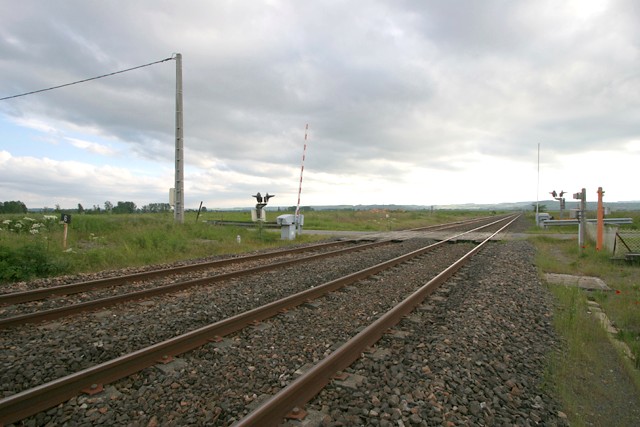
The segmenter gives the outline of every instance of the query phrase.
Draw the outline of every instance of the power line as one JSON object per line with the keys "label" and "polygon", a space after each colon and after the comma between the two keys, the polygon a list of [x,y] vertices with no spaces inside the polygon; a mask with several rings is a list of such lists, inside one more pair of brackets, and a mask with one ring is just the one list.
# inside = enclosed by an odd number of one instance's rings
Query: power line
{"label": "power line", "polygon": [[173,55],[172,57],[161,60],[138,66],[102,75],[73,82],[43,89],[37,90],[15,95],[0,98],[0,101],[15,98],[33,94],[52,90],[81,83],[106,77],[130,71],[160,63],[175,59]]}

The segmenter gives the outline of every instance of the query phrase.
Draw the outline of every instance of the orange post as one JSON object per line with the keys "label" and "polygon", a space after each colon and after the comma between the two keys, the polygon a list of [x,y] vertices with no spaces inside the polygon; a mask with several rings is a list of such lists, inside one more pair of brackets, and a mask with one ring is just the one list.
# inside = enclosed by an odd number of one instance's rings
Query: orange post
{"label": "orange post", "polygon": [[597,191],[598,195],[597,216],[597,231],[596,250],[601,250],[603,243],[603,237],[604,217],[603,196],[604,192],[600,186]]}

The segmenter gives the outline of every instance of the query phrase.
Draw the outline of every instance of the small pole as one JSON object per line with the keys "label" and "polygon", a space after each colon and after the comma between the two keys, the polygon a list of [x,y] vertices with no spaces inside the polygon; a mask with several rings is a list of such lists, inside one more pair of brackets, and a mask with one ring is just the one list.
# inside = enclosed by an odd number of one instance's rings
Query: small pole
{"label": "small pole", "polygon": [[64,226],[63,239],[63,250],[66,250],[67,246],[68,226],[68,225],[71,221],[71,215],[63,213],[61,215],[61,223],[62,221]]}
{"label": "small pole", "polygon": [[597,192],[598,196],[597,215],[597,230],[596,249],[597,251],[601,250],[603,243],[604,214],[603,199],[604,192],[600,186]]}
{"label": "small pole", "polygon": [[196,219],[196,223],[197,223],[202,207],[203,201],[201,201],[200,204],[197,214]]}
{"label": "small pole", "polygon": [[64,225],[63,242],[63,250],[66,250],[67,246],[68,225],[65,221]]}

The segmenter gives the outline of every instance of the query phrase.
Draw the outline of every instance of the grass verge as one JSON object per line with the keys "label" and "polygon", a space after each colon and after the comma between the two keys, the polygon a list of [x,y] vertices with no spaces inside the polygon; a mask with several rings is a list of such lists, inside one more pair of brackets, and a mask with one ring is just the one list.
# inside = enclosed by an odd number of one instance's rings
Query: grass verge
{"label": "grass verge", "polygon": [[541,236],[532,239],[538,250],[536,262],[541,273],[559,273],[600,277],[612,288],[613,292],[589,292],[573,288],[549,285],[557,304],[554,323],[562,342],[562,351],[554,356],[548,370],[548,383],[562,400],[566,412],[572,425],[602,425],[631,426],[640,425],[640,370],[612,344],[611,338],[596,318],[591,314],[587,301],[591,299],[597,302],[620,331],[619,338],[629,346],[639,361],[640,351],[640,271],[639,266],[612,263],[608,254],[597,252],[591,247],[580,252],[576,240],[557,240],[549,237]]}
{"label": "grass verge", "polygon": [[[256,228],[214,226],[201,221],[195,222],[195,214],[187,216],[184,224],[175,224],[172,216],[157,214],[117,215],[75,215],[68,229],[66,250],[63,246],[63,228],[56,219],[47,223],[41,215],[21,216],[2,216],[4,228],[0,228],[0,283],[24,281],[36,278],[165,263],[274,248],[320,240],[318,236],[304,234],[293,241],[280,241],[280,233]],[[44,224],[33,229],[33,225]]]}

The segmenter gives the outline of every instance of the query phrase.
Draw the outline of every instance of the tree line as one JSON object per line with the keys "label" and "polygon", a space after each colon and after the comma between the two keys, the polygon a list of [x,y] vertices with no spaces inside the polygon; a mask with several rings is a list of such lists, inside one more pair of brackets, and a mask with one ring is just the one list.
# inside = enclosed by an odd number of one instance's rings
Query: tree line
{"label": "tree line", "polygon": [[23,202],[19,201],[6,201],[0,204],[0,214],[7,213],[27,213],[27,207]]}
{"label": "tree line", "polygon": [[[151,203],[138,208],[134,202],[128,201],[118,201],[115,205],[109,201],[105,201],[103,205],[95,205],[91,208],[84,208],[82,204],[78,204],[76,209],[64,209],[65,212],[69,212],[83,214],[104,214],[151,213],[163,213],[172,211],[171,205],[167,203]],[[0,204],[0,214],[26,214],[28,210],[27,206],[22,201],[5,201]],[[63,212],[59,205],[55,205],[55,208],[43,208],[43,212]],[[201,210],[207,212],[204,206]]]}

